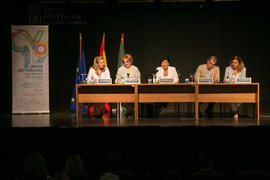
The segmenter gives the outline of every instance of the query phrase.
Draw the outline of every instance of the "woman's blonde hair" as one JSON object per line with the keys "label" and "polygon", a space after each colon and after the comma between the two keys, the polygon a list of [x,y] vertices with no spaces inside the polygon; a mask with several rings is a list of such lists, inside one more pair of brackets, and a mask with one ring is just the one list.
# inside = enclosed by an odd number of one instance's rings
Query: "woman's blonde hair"
{"label": "woman's blonde hair", "polygon": [[231,68],[232,66],[232,62],[233,60],[237,60],[239,64],[237,70],[238,72],[242,71],[242,68],[243,70],[245,66],[243,61],[241,57],[239,56],[235,56],[231,59],[230,64]]}
{"label": "woman's blonde hair", "polygon": [[131,54],[126,53],[127,54],[124,54],[122,58],[122,62],[124,65],[124,60],[128,60],[126,61],[131,62],[132,65],[134,60],[134,59]]}
{"label": "woman's blonde hair", "polygon": [[[99,62],[102,60],[103,60],[105,59],[101,56],[96,56],[94,59],[92,68],[94,69],[97,74],[98,66]],[[104,69],[103,67],[102,72],[105,72],[106,68],[104,64]]]}

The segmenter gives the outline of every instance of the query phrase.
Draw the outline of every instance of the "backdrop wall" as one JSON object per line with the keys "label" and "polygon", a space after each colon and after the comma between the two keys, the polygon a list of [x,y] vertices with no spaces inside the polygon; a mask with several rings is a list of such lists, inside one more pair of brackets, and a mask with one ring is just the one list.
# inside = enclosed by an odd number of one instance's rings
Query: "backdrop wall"
{"label": "backdrop wall", "polygon": [[[77,64],[79,51],[79,33],[83,33],[86,62],[87,69],[92,65],[94,56],[98,55],[103,32],[106,33],[105,47],[108,65],[114,80],[117,69],[117,62],[121,33],[125,33],[125,51],[132,54],[135,59],[134,64],[140,69],[142,76],[142,81],[146,83],[147,75],[152,74],[159,63],[160,57],[165,55],[170,57],[172,61],[171,65],[176,67],[182,75],[180,81],[187,77],[189,73],[194,72],[199,64],[205,63],[207,56],[214,55],[218,57],[218,65],[221,70],[221,79],[223,79],[225,67],[229,65],[230,57],[234,55],[242,56],[247,68],[247,75],[253,78],[253,82],[261,82],[261,100],[270,100],[270,78],[268,74],[270,56],[268,52],[270,47],[269,24],[270,17],[269,8],[252,4],[243,5],[237,4],[217,4],[219,5],[190,3],[178,4],[126,4],[122,5],[116,4],[33,4],[29,3],[17,9],[22,16],[17,19],[15,15],[7,16],[5,27],[6,36],[2,44],[6,47],[1,55],[5,60],[2,65],[7,67],[3,73],[11,76],[10,24],[49,24],[50,70],[50,104],[52,112],[68,111],[75,75],[75,69]],[[7,77],[5,81],[8,87],[5,99],[8,105],[4,110],[9,111],[11,104],[11,78]],[[16,8],[11,11],[17,13]]]}

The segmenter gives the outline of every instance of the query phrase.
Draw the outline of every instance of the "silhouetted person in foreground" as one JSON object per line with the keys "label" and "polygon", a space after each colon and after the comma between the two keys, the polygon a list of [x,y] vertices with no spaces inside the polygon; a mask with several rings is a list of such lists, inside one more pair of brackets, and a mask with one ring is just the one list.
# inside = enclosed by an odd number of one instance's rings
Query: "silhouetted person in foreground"
{"label": "silhouetted person in foreground", "polygon": [[47,169],[44,158],[43,157],[40,153],[36,152],[33,152],[29,154],[24,163],[24,164],[21,175],[20,180],[52,180],[47,170]]}
{"label": "silhouetted person in foreground", "polygon": [[89,178],[87,174],[84,169],[84,164],[82,158],[77,154],[70,154],[66,160],[65,167],[65,169],[71,180],[88,180]]}

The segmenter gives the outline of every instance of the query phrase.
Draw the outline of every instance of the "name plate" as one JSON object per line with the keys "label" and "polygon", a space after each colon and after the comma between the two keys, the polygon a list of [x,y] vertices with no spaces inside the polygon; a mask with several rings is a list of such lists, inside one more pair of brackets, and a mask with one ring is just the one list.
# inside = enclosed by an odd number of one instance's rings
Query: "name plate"
{"label": "name plate", "polygon": [[160,84],[173,83],[173,79],[171,78],[161,78],[159,81]]}
{"label": "name plate", "polygon": [[112,79],[98,79],[97,84],[112,84]]}
{"label": "name plate", "polygon": [[125,78],[125,84],[140,84],[140,78]]}
{"label": "name plate", "polygon": [[213,78],[198,78],[198,83],[213,83]]}
{"label": "name plate", "polygon": [[236,83],[251,83],[252,81],[251,77],[247,77],[245,78],[238,78],[236,79]]}

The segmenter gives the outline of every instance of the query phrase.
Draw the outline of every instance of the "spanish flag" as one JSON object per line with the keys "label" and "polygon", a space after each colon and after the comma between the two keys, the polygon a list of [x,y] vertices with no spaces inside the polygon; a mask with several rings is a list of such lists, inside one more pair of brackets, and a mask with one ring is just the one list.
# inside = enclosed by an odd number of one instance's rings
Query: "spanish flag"
{"label": "spanish flag", "polygon": [[106,66],[107,68],[107,63],[105,51],[105,33],[103,33],[102,44],[101,42],[100,53],[100,57],[101,55],[104,59],[105,68]]}
{"label": "spanish flag", "polygon": [[[104,60],[104,64],[106,68],[107,67],[107,63],[105,51],[105,33],[103,33],[102,44],[101,42],[100,52],[100,56],[102,56]],[[105,103],[105,111],[109,112],[110,110],[109,104],[107,103]]]}

